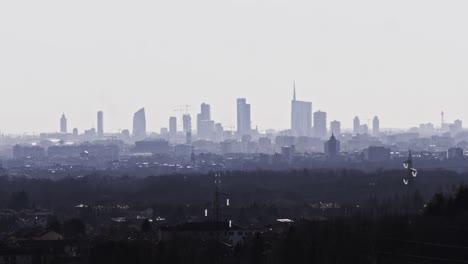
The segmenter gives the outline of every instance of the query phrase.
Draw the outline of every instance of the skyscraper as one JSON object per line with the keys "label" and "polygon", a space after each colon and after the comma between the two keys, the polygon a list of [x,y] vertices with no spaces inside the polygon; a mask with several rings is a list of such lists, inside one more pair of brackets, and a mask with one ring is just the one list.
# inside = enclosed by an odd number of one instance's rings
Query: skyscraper
{"label": "skyscraper", "polygon": [[213,140],[214,132],[214,121],[212,120],[200,120],[199,123],[199,128],[197,132],[197,136],[201,139],[209,140]]}
{"label": "skyscraper", "polygon": [[221,123],[215,123],[214,128],[215,132],[214,135],[215,141],[219,141],[218,142],[223,140],[223,137],[224,129]]}
{"label": "skyscraper", "polygon": [[373,120],[373,136],[378,137],[379,137],[380,133],[380,122],[378,117],[376,115]]}
{"label": "skyscraper", "polygon": [[146,137],[146,120],[145,109],[143,107],[134,114],[133,121],[133,137],[135,137],[137,139],[142,139]]}
{"label": "skyscraper", "polygon": [[211,120],[211,108],[209,104],[202,103],[201,106],[201,110],[200,114],[201,116],[201,120]]}
{"label": "skyscraper", "polygon": [[244,98],[240,98],[238,99],[237,100],[237,129],[238,135],[240,138],[245,135],[250,135],[251,133],[251,111],[250,104],[247,104],[246,99]]}
{"label": "skyscraper", "polygon": [[214,130],[214,121],[211,120],[211,116],[210,105],[204,103],[202,104],[201,105],[201,111],[197,116],[197,134],[198,138],[211,140],[213,138]]}
{"label": "skyscraper", "polygon": [[423,137],[428,137],[434,135],[436,130],[434,124],[430,123],[426,123],[428,124],[420,124],[419,127],[419,131],[420,135],[425,136]]}
{"label": "skyscraper", "polygon": [[455,120],[453,126],[456,133],[458,133],[462,131],[463,129],[463,125],[461,120],[460,119],[456,119],[458,120]]}
{"label": "skyscraper", "polygon": [[187,133],[192,131],[191,116],[188,114],[184,114],[183,117],[183,129],[184,133]]}
{"label": "skyscraper", "polygon": [[63,133],[67,133],[67,120],[64,114],[62,114],[60,121],[60,132]]}
{"label": "skyscraper", "polygon": [[294,84],[293,99],[291,105],[291,132],[293,136],[311,136],[312,122],[312,102],[298,101],[296,99],[296,90]]}
{"label": "skyscraper", "polygon": [[330,129],[332,134],[336,136],[340,136],[341,134],[341,123],[339,121],[335,120],[331,122],[330,123]]}
{"label": "skyscraper", "polygon": [[360,122],[359,116],[358,118],[357,115],[354,119],[353,124],[353,132],[355,135],[360,134],[361,127]]}
{"label": "skyscraper", "polygon": [[186,144],[190,144],[192,143],[192,139],[191,133],[192,135],[192,129],[191,116],[188,114],[184,114],[183,117],[183,130],[185,134],[186,138]]}
{"label": "skyscraper", "polygon": [[177,133],[177,121],[176,117],[170,117],[169,120],[169,132],[171,136],[175,136]]}
{"label": "skyscraper", "polygon": [[100,111],[98,112],[97,113],[97,133],[98,137],[102,138],[104,136],[103,119],[103,113],[104,112]]}
{"label": "skyscraper", "polygon": [[314,113],[314,135],[315,137],[323,139],[327,137],[327,119],[326,112],[318,111]]}

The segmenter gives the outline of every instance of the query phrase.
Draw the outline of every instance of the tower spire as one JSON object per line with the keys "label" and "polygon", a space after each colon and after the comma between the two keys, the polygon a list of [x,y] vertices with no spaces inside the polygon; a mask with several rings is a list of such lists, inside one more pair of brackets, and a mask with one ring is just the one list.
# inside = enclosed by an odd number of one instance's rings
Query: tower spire
{"label": "tower spire", "polygon": [[293,101],[296,101],[296,84],[294,79],[293,86]]}

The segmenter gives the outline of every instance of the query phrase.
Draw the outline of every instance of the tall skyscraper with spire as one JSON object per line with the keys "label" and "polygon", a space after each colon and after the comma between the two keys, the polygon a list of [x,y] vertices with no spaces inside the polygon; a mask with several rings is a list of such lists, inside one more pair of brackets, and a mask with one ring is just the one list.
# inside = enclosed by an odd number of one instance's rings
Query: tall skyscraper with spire
{"label": "tall skyscraper with spire", "polygon": [[293,88],[293,99],[291,103],[291,132],[293,136],[311,136],[312,124],[312,102],[298,101],[296,98],[296,86],[294,81]]}
{"label": "tall skyscraper with spire", "polygon": [[102,138],[104,135],[104,126],[103,128],[104,122],[103,117],[103,113],[104,112],[101,111],[97,112],[97,134],[99,138]]}
{"label": "tall skyscraper with spire", "polygon": [[139,109],[134,115],[133,120],[133,137],[136,139],[144,139],[146,136],[146,120],[145,109],[143,108]]}
{"label": "tall skyscraper with spire", "polygon": [[63,113],[60,120],[60,132],[63,133],[67,133],[67,120],[64,114],[65,113]]}

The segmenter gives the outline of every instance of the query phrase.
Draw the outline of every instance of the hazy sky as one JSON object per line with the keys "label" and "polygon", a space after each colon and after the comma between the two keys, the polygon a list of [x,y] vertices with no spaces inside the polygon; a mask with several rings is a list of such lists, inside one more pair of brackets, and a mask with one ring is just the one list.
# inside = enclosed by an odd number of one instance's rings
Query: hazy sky
{"label": "hazy sky", "polygon": [[370,120],[375,115],[380,116],[383,127],[410,127],[422,122],[440,122],[440,110],[445,110],[448,121],[459,118],[468,122],[468,15],[468,1],[393,0],[389,1],[337,0],[333,1],[293,0],[167,0],[163,1],[37,0],[0,1],[0,130],[8,133],[58,131],[60,115],[65,112],[69,121],[69,128],[78,127],[81,131],[96,125],[96,111],[104,110],[106,131],[131,128],[133,112],[146,106],[148,127],[152,131],[168,125],[168,116],[182,114],[174,111],[190,104],[193,121],[202,101],[212,105],[212,117],[228,128],[235,125],[236,97],[245,97],[252,105],[252,122],[262,130],[268,128],[288,128],[290,123],[290,101],[292,97],[292,82],[296,79],[299,99],[313,102],[313,110],[327,111],[329,121],[337,119],[350,128],[354,115]]}

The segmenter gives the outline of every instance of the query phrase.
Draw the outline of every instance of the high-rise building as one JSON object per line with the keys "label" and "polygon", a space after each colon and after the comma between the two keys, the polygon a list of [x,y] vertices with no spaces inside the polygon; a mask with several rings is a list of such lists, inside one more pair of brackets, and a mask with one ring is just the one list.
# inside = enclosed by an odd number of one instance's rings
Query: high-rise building
{"label": "high-rise building", "polygon": [[91,140],[95,138],[96,136],[96,129],[94,128],[90,128],[92,129],[85,130],[83,134],[84,138],[88,140]]}
{"label": "high-rise building", "polygon": [[428,124],[420,124],[419,127],[419,134],[422,136],[426,137],[434,135],[436,131],[434,124],[430,123],[426,123]]}
{"label": "high-rise building", "polygon": [[192,144],[192,125],[191,118],[190,114],[184,114],[183,117],[183,130],[186,136],[186,144]]}
{"label": "high-rise building", "polygon": [[169,120],[169,132],[171,136],[175,136],[177,133],[177,118],[175,117],[170,117]]}
{"label": "high-rise building", "polygon": [[214,130],[214,121],[211,120],[211,116],[210,105],[204,103],[202,104],[201,105],[201,111],[197,116],[197,134],[198,138],[203,139],[211,140],[213,138]]}
{"label": "high-rise building", "polygon": [[191,116],[188,114],[184,114],[183,117],[183,129],[184,133],[187,133],[192,131],[192,129]]}
{"label": "high-rise building", "polygon": [[214,127],[215,133],[215,141],[219,141],[218,142],[223,140],[224,129],[221,123],[215,123]]}
{"label": "high-rise building", "polygon": [[336,139],[333,133],[329,140],[324,143],[324,149],[325,155],[329,158],[333,158],[338,156],[340,152],[340,141],[336,140]]}
{"label": "high-rise building", "polygon": [[103,113],[104,112],[100,111],[98,112],[97,113],[97,133],[98,137],[102,138],[104,136],[103,119]]}
{"label": "high-rise building", "polygon": [[311,136],[312,122],[312,102],[298,101],[296,99],[296,90],[294,84],[293,99],[291,105],[291,131],[292,135],[297,137],[302,136]]}
{"label": "high-rise building", "polygon": [[201,116],[201,120],[211,120],[211,108],[209,104],[202,103],[201,106],[201,110],[200,114]]}
{"label": "high-rise building", "polygon": [[214,132],[214,121],[212,120],[202,120],[200,121],[199,122],[199,129],[197,132],[198,137],[201,139],[209,140],[213,140]]}
{"label": "high-rise building", "polygon": [[360,134],[361,124],[360,126],[360,121],[359,117],[356,116],[354,119],[353,124],[353,132],[355,135]]}
{"label": "high-rise building", "polygon": [[135,137],[137,139],[142,139],[146,137],[146,120],[145,109],[143,107],[134,114],[133,121],[133,137]]}
{"label": "high-rise building", "polygon": [[63,133],[67,133],[67,120],[64,114],[62,114],[60,121],[60,132]]}
{"label": "high-rise building", "polygon": [[315,137],[323,139],[327,137],[327,117],[326,112],[318,111],[314,113],[314,135]]}
{"label": "high-rise building", "polygon": [[169,129],[167,127],[164,127],[160,128],[160,135],[163,137],[167,137],[169,134]]}
{"label": "high-rise building", "polygon": [[460,119],[458,119],[454,121],[454,123],[449,126],[450,131],[452,134],[454,136],[459,133],[462,132],[463,129],[462,122]]}
{"label": "high-rise building", "polygon": [[251,108],[249,103],[248,105],[245,98],[240,98],[238,99],[237,100],[237,129],[238,135],[240,138],[245,135],[250,135],[251,133]]}
{"label": "high-rise building", "polygon": [[379,137],[380,133],[380,122],[378,117],[376,115],[373,120],[373,136],[378,137]]}
{"label": "high-rise building", "polygon": [[331,122],[330,123],[330,130],[332,134],[336,136],[340,136],[341,134],[341,123],[339,121],[335,120]]}

